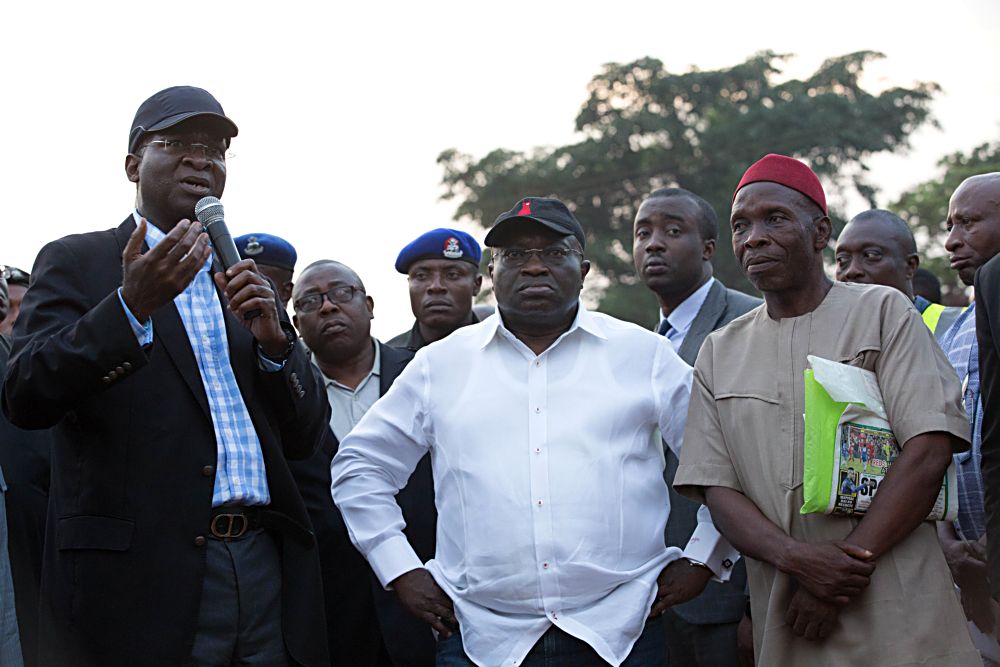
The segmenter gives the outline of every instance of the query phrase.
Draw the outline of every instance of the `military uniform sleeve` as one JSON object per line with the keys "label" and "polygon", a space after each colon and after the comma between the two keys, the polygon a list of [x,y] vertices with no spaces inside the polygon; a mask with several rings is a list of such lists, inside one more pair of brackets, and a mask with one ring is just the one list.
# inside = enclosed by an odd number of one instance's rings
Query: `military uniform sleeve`
{"label": "military uniform sleeve", "polygon": [[679,465],[674,482],[674,488],[681,494],[697,502],[704,503],[704,487],[719,486],[731,488],[742,493],[742,488],[732,461],[721,424],[713,390],[713,337],[709,336],[703,345],[696,362],[686,425],[683,438],[684,444],[679,459]]}
{"label": "military uniform sleeve", "polygon": [[915,310],[904,298],[888,300],[882,314],[882,349],[875,363],[875,369],[889,422],[900,445],[920,434],[938,431],[948,432],[968,444],[970,434],[969,425],[962,402],[960,381],[945,355]]}

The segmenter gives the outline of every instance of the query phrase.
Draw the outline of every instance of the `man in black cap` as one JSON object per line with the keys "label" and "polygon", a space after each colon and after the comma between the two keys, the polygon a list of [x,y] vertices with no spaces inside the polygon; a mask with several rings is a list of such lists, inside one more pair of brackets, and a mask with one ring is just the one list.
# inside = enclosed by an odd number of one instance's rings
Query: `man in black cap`
{"label": "man in black cap", "polygon": [[[500,315],[459,330],[418,354],[383,398],[368,412],[342,444],[332,464],[333,494],[355,541],[383,584],[393,589],[404,607],[443,633],[437,647],[437,665],[491,665],[594,664],[663,665],[663,627],[657,617],[669,606],[695,597],[713,575],[728,576],[737,555],[718,534],[706,513],[686,551],[664,545],[663,533],[669,507],[659,431],[670,447],[679,450],[692,372],[661,335],[583,308],[578,297],[590,266],[583,253],[585,237],[580,224],[560,200],[530,197],[499,217],[485,241],[495,249],[490,266]],[[429,450],[433,469],[438,520],[435,557],[424,563],[402,532],[403,518],[394,496]],[[489,425],[468,417],[489,404]]]}
{"label": "man in black cap", "polygon": [[326,432],[329,410],[324,391],[269,285],[249,259],[213,273],[208,235],[192,220],[196,202],[206,195],[222,196],[226,178],[225,151],[238,130],[212,95],[199,88],[175,87],[161,91],[140,105],[130,135],[124,171],[137,188],[135,209],[118,228],[66,237],[44,246],[36,261],[31,285],[14,331],[13,351],[3,391],[3,409],[17,427],[53,429],[52,474],[42,582],[42,662],[56,664],[324,664],[328,661],[317,550],[307,514],[284,457],[309,457]]}
{"label": "man in black cap", "polygon": [[285,309],[291,299],[294,286],[292,279],[297,258],[297,252],[291,243],[277,236],[263,233],[242,235],[234,240],[240,256],[244,259],[253,259],[260,273],[273,281],[277,289],[277,295]]}
{"label": "man in black cap", "polygon": [[414,352],[431,343],[446,337],[458,328],[479,322],[480,318],[473,308],[473,300],[481,289],[482,277],[478,272],[482,253],[478,243],[471,235],[456,229],[438,228],[426,232],[403,248],[396,259],[395,267],[398,272],[407,275],[411,308],[416,319],[410,331],[404,332],[389,340],[388,345],[407,349]]}

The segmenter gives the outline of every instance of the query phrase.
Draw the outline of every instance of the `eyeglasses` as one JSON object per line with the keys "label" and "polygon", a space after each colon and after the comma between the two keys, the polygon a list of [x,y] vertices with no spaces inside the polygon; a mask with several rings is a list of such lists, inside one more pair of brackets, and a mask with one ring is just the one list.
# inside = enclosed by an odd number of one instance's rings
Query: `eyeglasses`
{"label": "eyeglasses", "polygon": [[520,267],[525,265],[533,255],[537,255],[546,266],[552,267],[564,265],[571,254],[576,254],[582,259],[584,255],[581,251],[563,246],[551,246],[541,249],[505,248],[498,251],[497,255],[503,263],[511,267]]}
{"label": "eyeglasses", "polygon": [[10,266],[2,266],[2,276],[7,283],[29,285],[30,274],[18,268]]}
{"label": "eyeglasses", "polygon": [[322,307],[324,298],[332,304],[341,304],[350,302],[354,297],[356,292],[365,293],[362,288],[353,286],[337,286],[325,292],[307,295],[293,302],[297,313],[309,313],[317,311]]}
{"label": "eyeglasses", "polygon": [[155,144],[162,147],[162,150],[169,155],[177,157],[191,155],[200,150],[206,159],[220,163],[225,162],[226,157],[233,157],[230,152],[216,146],[195,142],[188,142],[177,139],[163,139],[149,141],[146,145],[151,145]]}

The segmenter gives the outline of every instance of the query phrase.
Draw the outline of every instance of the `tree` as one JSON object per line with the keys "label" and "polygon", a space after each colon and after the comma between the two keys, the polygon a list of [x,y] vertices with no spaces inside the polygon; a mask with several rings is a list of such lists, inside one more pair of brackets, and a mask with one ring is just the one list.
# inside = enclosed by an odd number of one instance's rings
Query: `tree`
{"label": "tree", "polygon": [[950,196],[963,180],[977,174],[1000,171],[1000,141],[979,145],[968,153],[958,152],[943,157],[937,164],[940,170],[940,175],[905,192],[895,204],[893,210],[906,220],[919,237],[926,235],[927,239],[919,238],[922,253],[921,265],[933,271],[939,278],[946,293],[964,292],[965,286],[961,284],[956,273],[950,269],[944,246],[947,235],[945,224]]}
{"label": "tree", "polygon": [[538,148],[524,153],[499,148],[479,159],[450,148],[437,158],[443,169],[444,199],[458,201],[455,217],[487,224],[525,195],[555,196],[567,202],[588,232],[587,256],[608,282],[599,304],[602,311],[649,326],[655,318],[655,302],[636,278],[630,257],[632,220],[643,195],[660,186],[681,186],[699,194],[714,206],[722,222],[715,263],[716,275],[732,287],[749,288],[733,257],[726,221],[734,188],[746,167],[769,151],[804,158],[828,185],[828,195],[851,187],[873,205],[877,189],[866,180],[866,159],[874,153],[906,149],[911,132],[929,120],[929,104],[938,85],[922,82],[911,88],[894,87],[874,95],[858,83],[867,63],[883,55],[868,50],[829,59],[808,79],[779,82],[779,65],[789,57],[767,51],[727,69],[670,73],[657,58],[606,64],[588,85],[588,97],[575,121],[580,140],[568,146]]}

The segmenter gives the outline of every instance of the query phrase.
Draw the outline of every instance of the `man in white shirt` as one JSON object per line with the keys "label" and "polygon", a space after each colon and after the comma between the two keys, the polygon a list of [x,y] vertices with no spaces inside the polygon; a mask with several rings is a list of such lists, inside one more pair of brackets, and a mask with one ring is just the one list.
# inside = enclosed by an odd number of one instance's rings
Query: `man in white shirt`
{"label": "man in white shirt", "polygon": [[[581,308],[578,297],[590,264],[582,257],[585,238],[581,225],[558,199],[526,198],[498,218],[485,242],[495,249],[490,266],[499,313],[420,351],[393,386],[346,437],[332,463],[332,493],[355,543],[384,585],[395,590],[402,604],[440,632],[437,665],[535,665],[558,659],[577,664],[664,665],[662,625],[648,622],[670,606],[694,598],[713,575],[726,580],[738,555],[714,528],[706,510],[686,551],[664,545],[663,533],[669,510],[659,432],[670,447],[679,452],[690,390],[691,371],[665,339],[643,329]],[[403,520],[392,496],[428,450],[431,454],[438,512],[436,557],[422,564],[402,534]],[[486,420],[469,420],[472,413],[486,415]]]}

